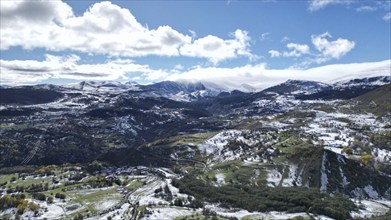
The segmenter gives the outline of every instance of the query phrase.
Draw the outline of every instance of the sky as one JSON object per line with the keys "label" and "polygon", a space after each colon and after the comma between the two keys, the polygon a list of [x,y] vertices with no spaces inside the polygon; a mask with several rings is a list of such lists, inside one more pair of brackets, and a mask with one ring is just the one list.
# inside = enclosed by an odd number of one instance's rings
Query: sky
{"label": "sky", "polygon": [[35,0],[0,0],[1,5],[0,58],[1,84],[36,84],[47,83],[64,84],[87,80],[113,80],[122,82],[135,81],[144,84],[168,80],[207,81],[218,83],[233,88],[245,84],[258,88],[263,88],[288,79],[316,80],[326,82],[347,76],[382,75],[391,75],[391,0],[313,0],[289,1],[285,0],[223,1],[155,1],[145,0],[141,1]]}

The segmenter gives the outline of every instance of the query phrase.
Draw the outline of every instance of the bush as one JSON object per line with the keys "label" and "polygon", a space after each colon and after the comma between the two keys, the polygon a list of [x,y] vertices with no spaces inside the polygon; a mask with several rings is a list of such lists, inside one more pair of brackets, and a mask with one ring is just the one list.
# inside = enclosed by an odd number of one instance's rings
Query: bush
{"label": "bush", "polygon": [[27,210],[34,211],[32,212],[37,213],[39,209],[39,206],[36,204],[32,202],[27,202],[29,201],[25,200],[25,195],[23,194],[18,194],[16,195],[6,195],[0,198],[0,210],[2,211],[11,208],[16,208],[17,210],[17,214],[22,214]]}
{"label": "bush", "polygon": [[365,154],[360,156],[360,160],[363,164],[367,165],[372,161],[373,157],[373,156],[369,154]]}
{"label": "bush", "polygon": [[42,193],[33,193],[32,196],[33,199],[36,199],[42,201],[46,201],[46,195]]}
{"label": "bush", "polygon": [[202,208],[204,207],[203,202],[197,199],[195,199],[191,201],[189,206],[192,208],[196,209],[198,208]]}
{"label": "bush", "polygon": [[183,202],[182,198],[176,198],[174,201],[174,205],[177,206],[183,206]]}
{"label": "bush", "polygon": [[57,167],[56,165],[50,165],[46,166],[43,166],[36,170],[36,173],[42,175],[51,175],[55,174],[54,171]]}
{"label": "bush", "polygon": [[65,194],[57,193],[55,194],[55,198],[61,199],[65,199],[66,197],[66,195]]}
{"label": "bush", "polygon": [[346,146],[344,148],[343,146],[342,153],[347,153],[345,154],[351,155],[353,153],[352,149]]}
{"label": "bush", "polygon": [[52,202],[53,204],[54,198],[50,196],[49,196],[47,198],[47,203],[51,204]]}
{"label": "bush", "polygon": [[77,220],[82,220],[83,218],[84,217],[80,214],[79,214],[72,219]]}

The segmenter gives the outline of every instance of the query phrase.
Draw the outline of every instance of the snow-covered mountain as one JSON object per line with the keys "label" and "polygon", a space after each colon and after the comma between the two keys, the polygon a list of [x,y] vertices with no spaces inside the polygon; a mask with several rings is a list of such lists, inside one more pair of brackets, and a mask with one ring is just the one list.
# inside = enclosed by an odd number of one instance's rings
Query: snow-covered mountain
{"label": "snow-covered mountain", "polygon": [[[264,98],[272,95],[287,96],[291,96],[297,99],[321,99],[325,100],[353,98],[375,89],[383,85],[391,83],[391,76],[376,76],[370,77],[351,79],[341,81],[330,84],[315,81],[295,80],[290,80],[258,92],[251,86],[246,84],[242,84],[237,88],[232,90],[228,87],[211,82],[204,81],[200,82],[186,81],[164,81],[152,84],[142,85],[135,82],[95,81],[83,81],[77,84],[63,85],[65,86],[46,84],[42,84],[30,86],[2,87],[4,93],[9,91],[5,89],[19,89],[18,93],[29,94],[29,100],[35,99],[34,94],[40,94],[46,91],[56,92],[65,94],[82,93],[91,98],[99,96],[103,99],[109,98],[110,94],[135,95],[145,97],[162,97],[177,101],[183,101],[187,102],[196,101],[202,99],[234,95],[237,100],[248,100],[252,93],[256,97]],[[29,92],[32,88],[33,92]],[[59,94],[54,97],[59,97]],[[35,101],[30,102],[35,104]]]}
{"label": "snow-covered mountain", "polygon": [[333,87],[336,88],[357,87],[364,86],[366,87],[369,86],[381,86],[387,84],[391,82],[391,76],[377,76],[373,77],[370,77],[360,78],[345,80],[340,81],[333,84]]}
{"label": "snow-covered mountain", "polygon": [[181,82],[167,81],[163,81],[154,84],[139,86],[139,89],[142,90],[145,95],[156,96],[160,96],[168,98],[179,101],[190,101],[195,100],[199,98],[211,96],[215,96],[219,93],[211,89],[208,89],[205,85],[200,82]]}
{"label": "snow-covered mountain", "polygon": [[69,85],[64,87],[68,89],[73,89],[80,90],[86,92],[136,92],[144,96],[160,97],[164,97],[169,98],[173,100],[180,101],[192,101],[202,97],[215,96],[219,94],[223,89],[218,90],[214,87],[208,88],[201,82],[188,82],[184,81],[180,82],[170,81],[164,81],[152,84],[144,85],[139,84],[136,82],[123,82],[125,83],[114,81],[83,81],[75,85]]}
{"label": "snow-covered mountain", "polygon": [[337,99],[348,99],[356,97],[362,95],[379,87],[383,85],[391,83],[391,76],[376,76],[374,77],[369,77],[352,79],[336,82],[327,87],[327,86],[316,92],[311,94],[301,94],[295,97],[301,99],[322,99],[326,100]]}
{"label": "snow-covered mountain", "polygon": [[[143,206],[154,216],[145,214],[144,218],[171,219],[161,214],[163,209],[174,209],[181,216],[187,216],[205,209],[221,213],[220,201],[228,201],[226,215],[218,215],[229,218],[233,214],[253,211],[252,204],[262,204],[248,216],[261,218],[271,216],[263,213],[283,213],[281,219],[291,218],[284,212],[323,214],[333,219],[350,219],[355,216],[367,217],[362,212],[378,215],[384,215],[391,206],[391,147],[389,143],[391,128],[389,106],[390,76],[355,79],[328,84],[313,81],[289,80],[260,92],[254,92],[250,86],[244,84],[234,90],[209,82],[178,82],[166,81],[143,86],[133,82],[95,82],[89,81],[67,86],[41,85],[0,88],[0,134],[0,166],[3,172],[27,165],[24,177],[3,183],[0,197],[20,194],[18,185],[23,185],[25,192],[36,192],[36,185],[30,186],[32,180],[48,184],[48,188],[39,187],[38,191],[43,195],[52,190],[68,193],[66,200],[56,198],[50,203],[33,198],[28,200],[43,206],[38,214],[38,218],[59,219],[64,217],[62,213],[82,213],[91,203],[80,203],[82,196],[93,194],[98,213],[93,212],[84,214],[91,219],[107,211],[109,217],[119,212],[134,213],[135,219],[139,216],[126,201]],[[344,214],[331,212],[335,207],[344,207]],[[378,207],[382,207],[381,211],[365,207],[370,202]],[[8,214],[15,210],[7,207],[6,211],[0,211],[8,219]],[[78,204],[78,210],[66,210]],[[42,170],[48,170],[46,175],[39,174]],[[209,203],[196,202],[198,198]],[[124,214],[124,219],[130,219],[130,215]]]}
{"label": "snow-covered mountain", "polygon": [[311,94],[327,89],[329,89],[331,86],[324,83],[312,81],[294,80],[287,80],[287,81],[278,85],[263,90],[263,92],[273,92],[281,95],[284,94],[296,94],[294,95],[303,94],[301,95],[307,94],[305,95]]}
{"label": "snow-covered mountain", "polygon": [[120,91],[133,89],[137,89],[138,83],[134,82],[127,82],[123,83],[115,81],[83,81],[75,85],[66,86],[69,88],[76,89],[77,89],[85,91],[93,91],[97,92],[108,91]]}

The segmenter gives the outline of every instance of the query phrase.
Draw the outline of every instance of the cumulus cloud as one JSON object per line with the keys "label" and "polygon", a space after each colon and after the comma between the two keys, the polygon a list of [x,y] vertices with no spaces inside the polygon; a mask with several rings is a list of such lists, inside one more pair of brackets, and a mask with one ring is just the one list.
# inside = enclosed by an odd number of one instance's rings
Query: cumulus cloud
{"label": "cumulus cloud", "polygon": [[309,46],[304,44],[288,43],[287,46],[287,48],[292,50],[299,54],[308,54],[309,52]]}
{"label": "cumulus cloud", "polygon": [[310,49],[308,45],[304,44],[289,43],[285,46],[290,50],[288,51],[281,52],[274,50],[270,50],[269,53],[271,57],[281,57],[279,56],[288,57],[299,57],[305,54],[309,54],[310,53]]}
{"label": "cumulus cloud", "polygon": [[282,54],[278,51],[274,50],[269,50],[268,52],[272,58],[276,57],[280,57],[281,55]]}
{"label": "cumulus cloud", "polygon": [[317,59],[317,63],[321,63],[329,60],[333,58],[338,59],[343,56],[349,52],[355,47],[355,43],[354,41],[350,41],[346,39],[340,38],[334,41],[329,41],[328,38],[331,38],[331,35],[327,32],[320,35],[312,35],[311,38],[312,43],[317,50],[321,53],[318,57]]}
{"label": "cumulus cloud", "polygon": [[239,29],[230,35],[234,38],[232,39],[224,40],[215,36],[211,35],[198,39],[191,43],[183,45],[180,49],[180,54],[185,56],[207,58],[211,62],[215,64],[227,59],[231,59],[240,56],[245,56],[251,59],[256,57],[251,53],[249,48],[251,39],[248,35],[248,32]]}
{"label": "cumulus cloud", "polygon": [[70,50],[94,54],[100,54],[112,56],[137,57],[150,55],[167,56],[184,56],[205,58],[214,63],[242,56],[253,58],[250,49],[250,38],[246,31],[236,30],[232,35],[232,39],[223,39],[211,35],[197,39],[195,34],[188,35],[179,32],[168,26],[160,26],[155,29],[150,29],[140,24],[129,10],[106,1],[94,4],[80,16],[76,16],[69,5],[59,0],[46,1],[42,0],[34,1],[1,1],[1,50],[5,50],[15,46],[20,46],[25,49],[42,48],[52,51]]}
{"label": "cumulus cloud", "polygon": [[311,64],[316,63],[320,64],[333,59],[339,59],[346,54],[352,50],[355,46],[355,42],[347,39],[339,38],[333,41],[329,40],[332,36],[327,32],[319,35],[312,35],[311,38],[312,45],[316,51],[311,52],[310,48],[307,44],[289,43],[285,45],[289,50],[285,51],[269,50],[268,52],[272,58],[281,57],[289,57],[302,58],[300,63],[293,65],[299,67],[305,67]]}
{"label": "cumulus cloud", "polygon": [[[178,48],[185,43],[190,43],[191,37],[180,33],[168,26],[161,26],[155,29],[149,30],[138,22],[128,9],[124,9],[109,2],[102,2],[94,4],[81,16],[75,16],[69,6],[65,3],[59,0],[51,1],[1,1],[2,16],[1,49],[7,49],[13,46],[21,46],[26,49],[37,48],[43,48],[54,51],[59,51],[67,49],[96,54],[102,54],[114,56],[127,56],[131,57],[135,56],[156,55],[168,56],[179,55]],[[40,17],[40,15],[32,13],[27,13],[26,7],[32,7],[46,15],[38,21],[33,17]]]}
{"label": "cumulus cloud", "polygon": [[32,23],[37,23],[44,24],[50,21],[54,21],[60,23],[69,17],[74,15],[73,14],[71,7],[65,3],[58,1],[47,1],[39,0],[35,1],[0,1],[1,9],[1,15],[2,25],[7,27],[15,25],[19,25],[25,21]]}

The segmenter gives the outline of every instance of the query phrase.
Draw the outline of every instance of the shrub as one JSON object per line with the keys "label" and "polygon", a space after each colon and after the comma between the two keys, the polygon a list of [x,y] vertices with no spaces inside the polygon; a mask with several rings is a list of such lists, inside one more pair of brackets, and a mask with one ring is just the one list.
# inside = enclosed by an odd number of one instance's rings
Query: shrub
{"label": "shrub", "polygon": [[36,199],[41,201],[45,201],[46,199],[46,198],[45,194],[41,193],[33,193],[32,196],[33,199]]}
{"label": "shrub", "polygon": [[32,212],[37,213],[39,209],[39,206],[36,204],[32,202],[27,202],[29,201],[25,200],[25,195],[23,194],[19,194],[15,195],[6,195],[0,198],[0,209],[1,211],[4,210],[11,208],[16,208],[17,210],[17,214],[22,214],[27,210],[34,211]]}
{"label": "shrub", "polygon": [[360,156],[360,160],[363,164],[367,165],[372,161],[373,157],[372,155],[368,154],[364,154]]}
{"label": "shrub", "polygon": [[352,149],[346,146],[344,148],[343,146],[342,153],[347,153],[345,154],[351,155],[353,153]]}
{"label": "shrub", "polygon": [[183,199],[181,198],[176,198],[174,201],[174,205],[177,206],[183,206]]}
{"label": "shrub", "polygon": [[53,197],[49,196],[47,198],[47,203],[51,203],[49,204],[53,203],[54,199]]}
{"label": "shrub", "polygon": [[55,198],[64,199],[66,198],[66,195],[65,194],[57,193],[55,194]]}

